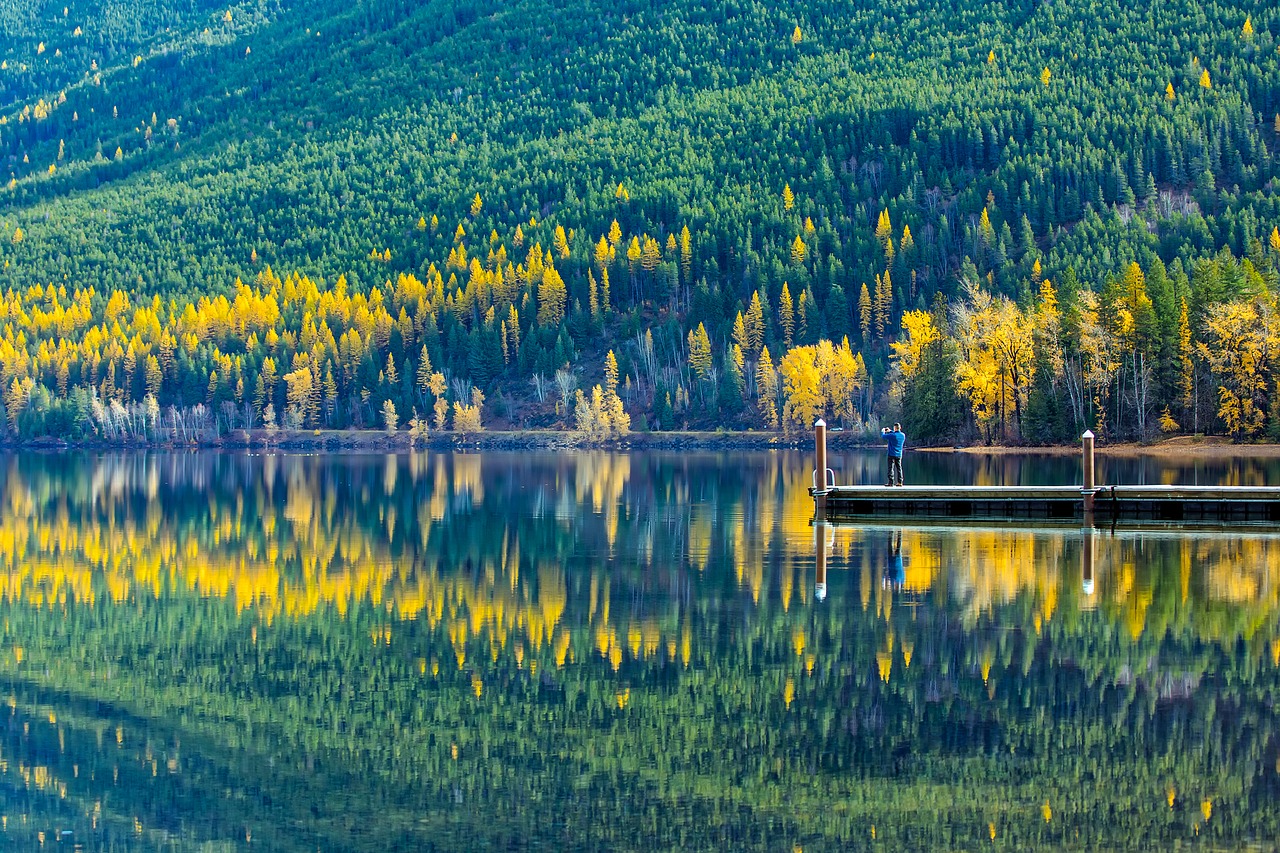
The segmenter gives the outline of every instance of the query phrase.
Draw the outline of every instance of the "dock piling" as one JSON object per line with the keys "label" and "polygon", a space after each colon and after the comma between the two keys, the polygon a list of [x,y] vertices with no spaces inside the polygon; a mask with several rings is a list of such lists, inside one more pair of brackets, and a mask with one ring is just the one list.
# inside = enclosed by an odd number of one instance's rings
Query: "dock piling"
{"label": "dock piling", "polygon": [[826,421],[820,418],[815,423],[815,468],[813,476],[813,492],[815,500],[815,520],[824,520],[826,512],[826,497],[828,490],[826,432]]}
{"label": "dock piling", "polygon": [[1094,451],[1095,443],[1095,436],[1091,430],[1086,430],[1082,436],[1082,490],[1083,508],[1086,513],[1091,513],[1094,507],[1094,493],[1096,486],[1096,475]]}

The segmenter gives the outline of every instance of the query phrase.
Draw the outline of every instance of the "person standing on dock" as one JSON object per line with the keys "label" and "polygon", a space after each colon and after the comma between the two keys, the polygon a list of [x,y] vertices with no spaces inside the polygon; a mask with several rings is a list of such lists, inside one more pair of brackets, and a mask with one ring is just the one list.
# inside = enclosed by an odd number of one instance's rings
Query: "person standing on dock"
{"label": "person standing on dock", "polygon": [[901,423],[895,423],[892,428],[882,428],[882,436],[887,444],[888,479],[886,486],[903,486],[902,454],[905,442],[905,434],[901,431]]}

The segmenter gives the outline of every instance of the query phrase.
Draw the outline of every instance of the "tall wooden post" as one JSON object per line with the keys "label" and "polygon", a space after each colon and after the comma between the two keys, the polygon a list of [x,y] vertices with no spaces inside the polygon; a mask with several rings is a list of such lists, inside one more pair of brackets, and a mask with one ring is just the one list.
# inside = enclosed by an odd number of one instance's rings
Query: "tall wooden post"
{"label": "tall wooden post", "polygon": [[1096,488],[1096,475],[1094,451],[1095,437],[1091,430],[1086,430],[1082,436],[1082,489],[1083,503],[1087,521],[1091,523],[1087,526],[1092,527],[1090,515],[1094,507],[1094,492]]}
{"label": "tall wooden post", "polygon": [[827,479],[826,475],[827,467],[826,428],[825,420],[819,418],[815,424],[815,470],[814,475],[815,521],[825,520],[827,487]]}

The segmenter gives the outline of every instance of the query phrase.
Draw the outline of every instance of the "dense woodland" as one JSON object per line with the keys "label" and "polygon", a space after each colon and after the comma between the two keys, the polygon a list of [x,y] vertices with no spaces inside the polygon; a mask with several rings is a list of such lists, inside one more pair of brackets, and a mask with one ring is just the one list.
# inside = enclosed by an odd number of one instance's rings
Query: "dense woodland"
{"label": "dense woodland", "polygon": [[806,427],[818,412],[853,430],[901,417],[916,441],[1061,442],[1088,426],[1109,439],[1148,439],[1164,433],[1216,432],[1244,439],[1280,434],[1276,372],[1280,139],[1280,14],[1270,7],[1188,2],[1070,4],[794,3],[412,3],[56,3],[28,1],[0,14],[0,151],[11,174],[0,194],[5,300],[0,359],[8,428],[19,437],[167,437],[178,441],[239,428],[563,427],[602,437],[633,429]]}
{"label": "dense woodland", "polygon": [[[0,751],[0,811],[8,843],[31,848],[37,832],[71,827],[85,846],[127,849],[247,843],[283,850],[578,844],[622,849],[761,848],[1147,849],[1197,843],[1232,849],[1276,838],[1280,764],[1273,699],[1280,676],[1280,550],[1275,539],[1252,533],[1095,533],[1095,589],[1082,587],[1080,530],[845,528],[815,543],[829,552],[828,598],[817,600],[809,524],[804,467],[774,454],[741,455],[732,467],[714,455],[421,454],[396,457],[248,457],[225,454],[17,457],[0,470],[7,513],[0,534],[0,682],[9,700]],[[895,539],[907,565],[901,579],[890,572]]]}

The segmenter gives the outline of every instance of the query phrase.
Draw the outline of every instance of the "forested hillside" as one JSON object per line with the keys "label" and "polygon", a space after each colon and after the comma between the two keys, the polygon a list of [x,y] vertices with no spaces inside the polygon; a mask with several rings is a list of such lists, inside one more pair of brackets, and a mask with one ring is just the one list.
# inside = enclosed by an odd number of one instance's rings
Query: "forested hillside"
{"label": "forested hillside", "polygon": [[0,12],[0,148],[11,174],[0,194],[4,298],[0,362],[8,425],[22,435],[105,435],[261,426],[384,426],[418,415],[442,426],[575,426],[595,435],[673,426],[804,427],[819,412],[858,429],[900,415],[917,438],[1059,441],[1088,426],[1113,439],[1195,430],[1254,436],[1280,431],[1280,401],[1271,359],[1280,344],[1276,144],[1280,144],[1280,12],[1228,3],[1004,3],[667,2],[237,2],[139,0],[32,2]]}

